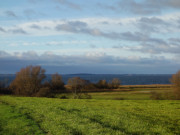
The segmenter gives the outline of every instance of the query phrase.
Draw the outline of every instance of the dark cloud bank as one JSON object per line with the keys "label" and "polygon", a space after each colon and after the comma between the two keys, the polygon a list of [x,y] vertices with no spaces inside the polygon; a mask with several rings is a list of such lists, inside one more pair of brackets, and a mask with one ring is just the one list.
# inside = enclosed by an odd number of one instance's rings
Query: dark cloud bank
{"label": "dark cloud bank", "polygon": [[177,63],[170,60],[168,60],[162,57],[144,58],[133,59],[131,58],[125,58],[117,57],[106,55],[105,54],[100,56],[82,55],[77,56],[71,55],[69,56],[57,55],[47,52],[41,55],[37,55],[37,53],[36,52],[32,52],[16,53],[10,55],[9,53],[2,51],[0,51],[0,63],[2,63],[0,69],[1,67],[1,73],[14,73],[18,71],[23,67],[25,67],[28,65],[40,65],[47,70],[47,73],[51,73],[58,72],[62,74],[75,73],[89,73],[108,74],[112,73],[116,74],[133,73],[137,74],[140,73],[159,73],[157,74],[166,73],[173,73],[179,69],[180,63],[178,65]]}

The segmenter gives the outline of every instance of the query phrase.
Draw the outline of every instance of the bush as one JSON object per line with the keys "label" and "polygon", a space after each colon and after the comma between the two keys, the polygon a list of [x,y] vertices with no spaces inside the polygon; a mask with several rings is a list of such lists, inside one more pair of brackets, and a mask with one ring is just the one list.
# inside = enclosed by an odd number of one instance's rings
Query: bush
{"label": "bush", "polygon": [[163,100],[164,99],[162,94],[160,93],[158,93],[154,91],[151,92],[151,97],[149,98],[156,100]]}
{"label": "bush", "polygon": [[92,99],[92,96],[87,93],[83,93],[80,97],[80,99]]}
{"label": "bush", "polygon": [[44,87],[40,88],[40,89],[36,94],[37,97],[52,97],[50,88],[48,87]]}
{"label": "bush", "polygon": [[175,96],[175,100],[176,99],[180,100],[180,70],[175,74],[174,74],[170,80],[174,87],[173,91]]}
{"label": "bush", "polygon": [[65,95],[62,95],[58,98],[63,99],[67,99],[69,98]]}
{"label": "bush", "polygon": [[82,89],[87,90],[96,90],[97,88],[95,84],[91,83],[88,84]]}

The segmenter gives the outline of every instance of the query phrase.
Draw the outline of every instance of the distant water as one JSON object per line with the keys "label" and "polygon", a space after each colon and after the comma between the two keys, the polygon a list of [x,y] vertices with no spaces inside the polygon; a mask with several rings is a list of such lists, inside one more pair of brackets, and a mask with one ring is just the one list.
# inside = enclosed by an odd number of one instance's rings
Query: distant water
{"label": "distant water", "polygon": [[[73,77],[77,77],[77,76],[83,79],[88,80],[93,83],[95,83],[99,81],[100,80],[106,80],[108,82],[114,78],[119,78],[121,80],[121,84],[124,85],[137,85],[154,84],[170,84],[170,81],[169,81],[172,76],[171,74],[130,74],[132,75],[126,74],[68,74],[66,75],[62,75],[63,80],[66,84],[68,80],[68,79]],[[15,77],[15,75],[13,74],[0,74],[0,80],[8,79],[9,83],[13,81]],[[51,79],[51,75],[48,74],[46,78],[46,80],[50,80]]]}

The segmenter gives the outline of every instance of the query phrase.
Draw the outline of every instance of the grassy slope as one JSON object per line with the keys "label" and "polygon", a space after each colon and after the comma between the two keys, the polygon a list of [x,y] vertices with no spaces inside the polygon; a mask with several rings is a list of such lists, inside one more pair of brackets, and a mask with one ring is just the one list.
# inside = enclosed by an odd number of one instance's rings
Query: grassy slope
{"label": "grassy slope", "polygon": [[[1,124],[1,128],[6,127],[3,119],[9,121],[13,118],[8,116],[12,114],[6,114],[9,110],[17,112],[17,115],[21,114],[23,120],[18,121],[19,126],[23,125],[24,121],[33,120],[35,127],[29,125],[28,128],[36,130],[38,132],[42,131],[45,133],[57,135],[60,134],[66,135],[71,134],[109,134],[130,134],[132,135],[149,134],[155,135],[153,134],[171,135],[180,134],[180,101],[163,101],[141,100],[137,101],[131,100],[97,100],[93,99],[89,100],[81,99],[82,100],[65,99],[61,100],[59,99],[39,98],[19,97],[15,97],[1,96],[0,99],[1,105],[3,109],[0,109],[0,113],[3,117],[0,117]],[[27,130],[28,134],[32,134],[32,130]],[[3,128],[2,132],[6,133],[6,128]],[[18,133],[22,129],[15,128]]]}
{"label": "grassy slope", "polygon": [[42,131],[39,127],[36,122],[32,120],[25,115],[22,115],[19,111],[12,107],[8,105],[0,103],[0,135],[17,135],[34,134],[34,135],[37,134],[39,135],[44,133]]}

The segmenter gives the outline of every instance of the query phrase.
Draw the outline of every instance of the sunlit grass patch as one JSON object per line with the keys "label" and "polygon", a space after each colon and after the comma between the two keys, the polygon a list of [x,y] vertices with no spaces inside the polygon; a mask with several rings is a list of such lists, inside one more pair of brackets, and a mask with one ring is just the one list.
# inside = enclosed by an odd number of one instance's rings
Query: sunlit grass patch
{"label": "sunlit grass patch", "polygon": [[[21,97],[15,97],[1,96],[0,101],[4,104],[1,104],[5,106],[9,105],[14,107],[14,109],[20,112],[20,117],[22,114],[22,117],[28,115],[33,121],[39,125],[39,129],[32,126],[31,128],[38,132],[40,128],[45,133],[56,135],[67,134],[103,134],[121,134],[128,135],[151,134],[149,135],[160,134],[175,135],[180,133],[180,101],[154,100],[107,100],[85,99],[59,99],[43,98]],[[6,132],[6,128],[4,128],[2,132]],[[5,112],[0,114],[5,116]],[[8,105],[4,105],[5,102]],[[11,119],[11,117],[6,119]],[[30,134],[32,132],[29,130]]]}

